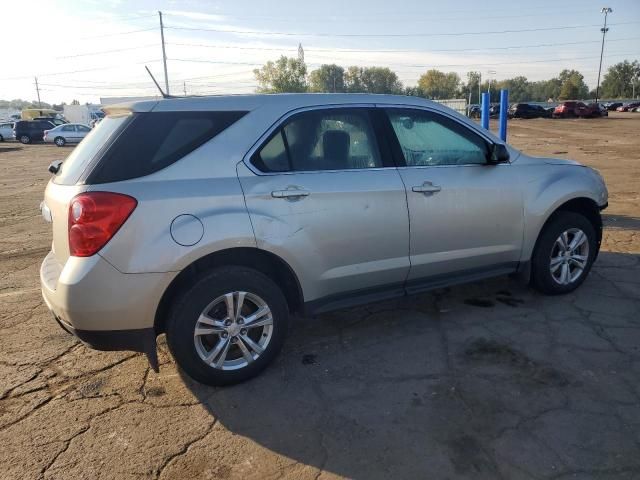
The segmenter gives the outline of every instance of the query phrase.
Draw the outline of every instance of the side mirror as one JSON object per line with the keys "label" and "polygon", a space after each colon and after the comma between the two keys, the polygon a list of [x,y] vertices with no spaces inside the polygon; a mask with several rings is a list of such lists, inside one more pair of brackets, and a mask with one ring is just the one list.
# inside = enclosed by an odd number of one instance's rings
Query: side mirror
{"label": "side mirror", "polygon": [[505,145],[496,143],[491,146],[488,156],[488,164],[492,164],[507,163],[510,157],[507,149]]}
{"label": "side mirror", "polygon": [[51,174],[57,174],[59,171],[63,162],[63,160],[58,160],[50,163],[48,170]]}

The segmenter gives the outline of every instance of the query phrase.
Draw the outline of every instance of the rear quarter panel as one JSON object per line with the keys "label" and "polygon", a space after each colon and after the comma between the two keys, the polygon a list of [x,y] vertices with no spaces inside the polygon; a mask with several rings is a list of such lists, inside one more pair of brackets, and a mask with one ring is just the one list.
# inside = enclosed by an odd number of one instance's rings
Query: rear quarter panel
{"label": "rear quarter panel", "polygon": [[[180,271],[196,260],[210,253],[231,247],[255,247],[255,240],[238,180],[235,175],[230,177],[183,180],[139,181],[123,182],[101,185],[105,190],[129,194],[138,200],[138,205],[129,219],[100,253],[109,262],[120,271],[126,273],[139,273]],[[171,233],[171,224],[176,217],[187,214],[197,217],[202,225],[202,237],[196,244],[189,246],[181,245],[175,241]],[[99,186],[93,186],[90,190],[100,190]]]}

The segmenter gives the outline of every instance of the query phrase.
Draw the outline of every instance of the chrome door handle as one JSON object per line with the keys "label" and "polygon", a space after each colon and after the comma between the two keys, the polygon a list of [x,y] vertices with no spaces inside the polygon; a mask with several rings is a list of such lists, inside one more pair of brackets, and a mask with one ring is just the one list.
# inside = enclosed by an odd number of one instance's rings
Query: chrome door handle
{"label": "chrome door handle", "polygon": [[296,189],[289,189],[287,190],[280,190],[272,191],[270,195],[274,198],[285,198],[292,199],[309,196],[310,192],[306,190]]}
{"label": "chrome door handle", "polygon": [[427,194],[432,193],[436,193],[441,191],[441,186],[435,185],[434,185],[430,182],[426,182],[422,185],[418,186],[414,186],[412,187],[412,191],[418,193],[423,193]]}

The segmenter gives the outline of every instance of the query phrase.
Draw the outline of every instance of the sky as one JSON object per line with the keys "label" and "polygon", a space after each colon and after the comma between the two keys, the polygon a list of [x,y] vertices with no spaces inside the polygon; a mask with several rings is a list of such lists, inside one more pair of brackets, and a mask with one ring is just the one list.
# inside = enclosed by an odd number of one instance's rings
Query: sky
{"label": "sky", "polygon": [[77,101],[97,103],[100,97],[143,96],[157,93],[143,66],[147,65],[164,87],[164,80],[158,11],[163,13],[170,93],[204,94],[253,93],[257,86],[252,70],[281,55],[296,56],[298,44],[302,43],[309,72],[323,63],[368,66],[387,66],[396,72],[405,86],[415,85],[420,75],[430,68],[457,72],[464,81],[469,70],[481,71],[483,78],[502,79],[524,74],[531,81],[551,78],[567,67],[582,71],[589,87],[595,89],[601,45],[602,6],[612,7],[604,54],[603,69],[625,59],[640,59],[640,0],[527,0],[437,0],[325,0],[312,2],[301,0],[128,0],[45,0],[28,2],[29,8],[2,8],[0,27],[5,44],[0,65],[0,99],[36,99],[35,76],[39,81],[41,101],[52,103]]}

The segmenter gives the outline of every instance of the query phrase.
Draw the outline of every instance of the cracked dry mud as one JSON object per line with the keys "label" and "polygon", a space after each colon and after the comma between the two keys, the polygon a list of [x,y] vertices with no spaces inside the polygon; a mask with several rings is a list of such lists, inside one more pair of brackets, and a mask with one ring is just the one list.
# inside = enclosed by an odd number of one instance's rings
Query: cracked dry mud
{"label": "cracked dry mud", "polygon": [[124,479],[255,478],[326,479],[333,478],[598,479],[640,478],[640,158],[640,114],[618,114],[608,119],[564,121],[539,120],[511,122],[510,142],[530,153],[571,157],[601,169],[611,193],[602,252],[588,281],[575,293],[561,297],[543,297],[507,277],[320,316],[314,319],[297,318],[283,353],[261,377],[242,385],[220,389],[203,387],[181,376],[160,339],[161,372],[155,375],[139,354],[92,352],[58,329],[40,299],[38,268],[51,236],[37,209],[48,176],[45,166],[70,152],[53,147],[0,145],[3,174],[0,180],[0,306],[0,479]]}

